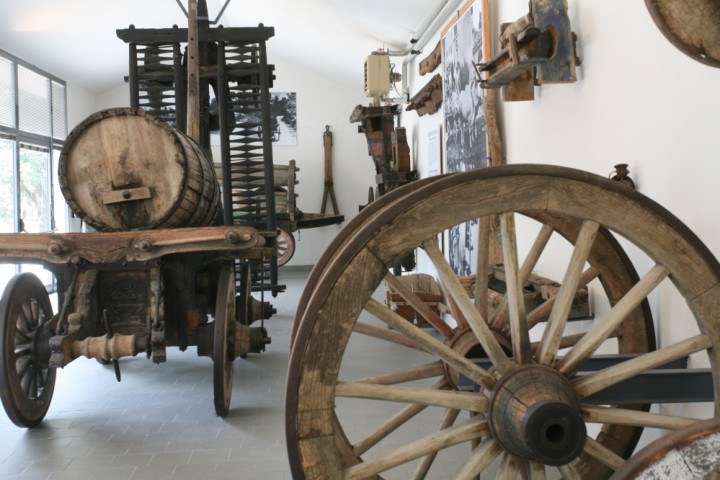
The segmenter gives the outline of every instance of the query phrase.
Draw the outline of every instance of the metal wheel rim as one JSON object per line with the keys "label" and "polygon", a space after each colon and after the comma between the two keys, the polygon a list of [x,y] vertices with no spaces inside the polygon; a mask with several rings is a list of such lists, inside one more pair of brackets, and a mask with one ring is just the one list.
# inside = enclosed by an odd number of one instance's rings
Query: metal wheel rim
{"label": "metal wheel rim", "polygon": [[[431,185],[414,194],[414,201],[420,203],[435,195],[442,196],[442,191],[481,180],[486,182],[511,177],[536,179],[541,188],[548,188],[553,191],[547,208],[567,214],[578,215],[592,206],[559,202],[559,197],[567,194],[574,195],[577,188],[596,189],[611,200],[615,208],[621,205],[624,212],[626,203],[630,203],[633,213],[640,212],[654,217],[652,221],[656,223],[663,229],[669,229],[676,240],[681,242],[701,273],[702,282],[696,282],[676,263],[672,265],[673,281],[683,287],[683,293],[688,294],[690,290],[704,296],[694,297],[696,302],[707,303],[715,299],[710,288],[717,282],[718,272],[717,261],[694,235],[675,218],[660,206],[635,192],[630,192],[600,177],[573,170],[556,167],[515,165],[507,167],[501,167],[463,174],[462,178],[449,178]],[[293,399],[300,401],[304,394],[302,361],[305,353],[301,345],[311,349],[308,344],[318,333],[315,329],[320,323],[313,318],[312,311],[323,303],[316,292],[307,306],[305,315],[299,319],[301,324],[292,354],[288,386],[288,433],[289,451],[295,474],[303,479],[302,464],[298,446],[300,441],[304,452],[314,442],[323,442],[320,437],[312,439],[298,440],[298,415],[304,414],[291,411]],[[606,212],[592,212],[604,224],[609,224],[626,237],[643,243],[648,237],[634,234],[632,227],[609,217]],[[399,202],[390,206],[381,218],[375,218],[376,224],[367,226],[367,230],[379,229],[404,213],[405,206]],[[335,274],[325,273],[323,284],[341,281],[342,264],[339,253],[325,266],[328,271],[334,268]],[[387,263],[401,254],[401,248],[391,245],[383,254],[382,260]],[[652,245],[648,252],[652,258],[668,254],[660,246]],[[409,228],[407,223],[398,222],[387,229]],[[334,460],[336,470],[343,454],[339,452]],[[332,396],[333,386],[327,386],[323,393]],[[489,213],[491,205],[474,206]],[[378,284],[381,278],[369,279],[368,284]],[[323,422],[332,426],[335,420],[327,417]],[[334,365],[331,373],[326,373],[326,378],[335,378]],[[478,202],[492,203],[494,199],[477,199]],[[711,341],[715,341],[716,332],[712,332]],[[513,210],[531,209],[532,205]],[[715,368],[716,359],[711,357],[711,363]],[[522,204],[516,195],[513,202]],[[373,246],[377,247],[382,243],[378,239]],[[333,417],[333,412],[325,412],[327,416]],[[342,261],[351,262],[356,260],[346,258]],[[329,432],[330,438],[334,434],[331,427]],[[328,445],[328,449],[332,451],[336,447]],[[507,192],[511,198],[514,192]],[[343,343],[340,347],[342,356]]]}
{"label": "metal wheel rim", "polygon": [[[10,419],[17,425],[23,427],[35,427],[43,420],[49,408],[55,385],[56,369],[45,365],[38,364],[34,358],[33,348],[29,346],[23,348],[23,344],[30,343],[28,336],[33,337],[53,319],[52,308],[45,287],[36,276],[30,273],[22,273],[14,277],[7,286],[0,301],[0,328],[4,336],[0,344],[0,358],[4,362],[0,372],[1,397],[4,408]],[[23,337],[21,329],[28,335]],[[15,360],[23,357],[25,361]]]}

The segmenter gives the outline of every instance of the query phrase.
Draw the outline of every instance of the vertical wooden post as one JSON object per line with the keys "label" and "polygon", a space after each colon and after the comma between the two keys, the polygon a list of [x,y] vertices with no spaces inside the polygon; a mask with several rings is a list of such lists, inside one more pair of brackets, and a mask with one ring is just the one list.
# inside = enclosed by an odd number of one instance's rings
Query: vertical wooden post
{"label": "vertical wooden post", "polygon": [[199,59],[198,10],[197,0],[188,0],[188,36],[187,59],[188,76],[187,93],[187,135],[195,141],[200,143],[200,100],[199,96],[200,84],[200,74],[199,76],[200,63]]}
{"label": "vertical wooden post", "polygon": [[[488,167],[496,166],[504,164],[503,147],[497,116],[497,99],[495,89],[484,89],[483,109],[486,123],[488,163]],[[497,218],[487,218],[480,222],[478,228],[489,228],[489,240],[485,248],[489,248],[488,259],[488,264],[503,263],[503,254],[499,228],[499,222]],[[488,62],[492,57],[491,23],[490,19],[489,0],[482,0],[482,27],[483,49],[483,61]],[[478,271],[476,275],[487,274],[487,272]]]}
{"label": "vertical wooden post", "polygon": [[326,125],[323,135],[325,170],[324,190],[321,208],[321,213],[325,214],[327,201],[329,195],[333,207],[333,211],[336,216],[340,213],[334,191],[332,167],[332,134],[328,125]]}
{"label": "vertical wooden post", "polygon": [[[495,89],[484,89],[484,95],[483,108],[485,117],[488,142],[488,166],[495,166],[504,164],[503,147],[497,116],[497,101]],[[489,0],[482,0],[482,25],[483,47],[483,61],[488,63],[492,56],[491,25],[489,11]]]}

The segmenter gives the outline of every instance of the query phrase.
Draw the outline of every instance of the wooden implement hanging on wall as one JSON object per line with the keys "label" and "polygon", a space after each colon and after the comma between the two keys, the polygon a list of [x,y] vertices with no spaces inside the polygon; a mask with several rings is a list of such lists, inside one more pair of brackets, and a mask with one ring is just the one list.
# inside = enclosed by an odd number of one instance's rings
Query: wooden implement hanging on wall
{"label": "wooden implement hanging on wall", "polygon": [[334,190],[332,168],[332,144],[333,146],[332,135],[329,125],[326,125],[323,135],[324,153],[325,177],[323,198],[322,199],[321,212],[322,214],[326,213],[326,206],[328,198],[329,197],[332,203],[334,215],[339,215],[339,209]]}

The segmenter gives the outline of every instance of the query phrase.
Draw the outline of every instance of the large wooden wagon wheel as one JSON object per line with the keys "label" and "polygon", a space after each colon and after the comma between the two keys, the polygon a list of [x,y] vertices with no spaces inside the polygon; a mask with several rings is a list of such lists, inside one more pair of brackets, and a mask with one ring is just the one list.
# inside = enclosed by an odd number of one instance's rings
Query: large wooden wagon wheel
{"label": "large wooden wagon wheel", "polygon": [[53,333],[52,325],[53,317],[52,308],[44,284],[32,273],[22,273],[14,277],[8,284],[0,300],[0,330],[2,334],[0,345],[0,357],[2,364],[0,371],[0,392],[4,409],[11,420],[17,425],[23,427],[35,427],[40,423],[47,413],[53,394],[57,370],[49,367],[49,341]]}
{"label": "large wooden wagon wheel", "polygon": [[231,397],[234,368],[233,333],[236,316],[235,277],[233,267],[228,265],[222,268],[219,275],[214,325],[213,354],[214,376],[214,402],[216,414],[221,417],[227,416]]}
{"label": "large wooden wagon wheel", "polygon": [[[642,427],[674,429],[692,423],[693,419],[647,413],[636,406],[604,407],[592,405],[591,398],[611,386],[680,357],[712,350],[719,338],[713,321],[719,299],[720,266],[699,240],[668,212],[636,192],[600,177],[560,167],[513,165],[450,176],[428,184],[389,204],[353,233],[327,261],[300,315],[291,353],[287,398],[287,438],[295,478],[428,478],[428,470],[448,447],[464,443],[463,458],[455,467],[454,478],[475,478],[497,458],[505,479],[521,475],[544,479],[545,471],[557,468],[565,478],[607,478],[630,454]],[[485,295],[476,295],[476,303],[463,289],[437,247],[435,235],[453,225],[474,218],[485,219],[500,216],[508,286],[507,309],[489,310]],[[445,320],[429,315],[435,329],[431,334],[412,325],[372,298],[377,288],[387,276],[389,266],[416,247],[423,245],[448,293],[453,319]],[[702,332],[652,353],[644,353],[654,347],[645,297],[668,276],[688,302]],[[539,308],[549,315],[547,323],[539,322],[541,311],[525,312],[519,288],[545,249],[548,237],[562,236],[573,244],[566,259],[552,258],[566,266],[560,292]],[[597,276],[611,307],[603,317],[573,334],[566,321],[575,290]],[[655,265],[638,281],[613,235],[619,235],[643,250]],[[399,365],[397,354],[384,371],[361,372],[365,364],[357,354],[376,355],[408,345],[408,365]],[[598,351],[641,354],[635,358],[588,374],[580,371],[584,362]],[[516,220],[520,226],[535,221],[537,237],[521,264],[517,252]],[[345,409],[366,411],[368,431],[342,419]],[[376,419],[390,401],[407,404],[381,421]],[[479,385],[479,392],[458,391],[461,376]],[[432,430],[403,437],[394,443],[397,432],[432,425]],[[485,369],[467,358],[486,355],[492,366]],[[359,337],[380,338],[369,350]],[[706,355],[714,369],[717,360],[714,353]],[[414,301],[412,293],[405,293],[408,304]],[[381,323],[393,326],[393,331],[377,326]]]}

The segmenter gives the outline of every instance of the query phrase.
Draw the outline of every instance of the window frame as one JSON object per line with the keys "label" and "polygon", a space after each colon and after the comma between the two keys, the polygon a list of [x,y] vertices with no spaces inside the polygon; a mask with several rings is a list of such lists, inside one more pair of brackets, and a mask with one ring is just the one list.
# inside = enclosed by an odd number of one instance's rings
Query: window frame
{"label": "window frame", "polygon": [[[68,127],[67,114],[67,82],[5,51],[0,48],[0,58],[10,62],[13,90],[10,95],[10,100],[13,110],[11,114],[13,126],[0,124],[0,136],[7,138],[12,142],[13,154],[13,164],[14,232],[8,233],[18,233],[21,215],[20,208],[21,197],[20,182],[20,152],[24,144],[38,147],[47,153],[47,183],[49,204],[44,206],[50,210],[48,229],[52,231],[67,231],[68,225],[56,225],[56,218],[67,219],[67,214],[56,215],[58,209],[67,209],[65,203],[56,198],[56,187],[55,183],[57,164],[55,152],[61,150],[66,140]],[[21,122],[20,113],[20,94],[21,88],[19,71],[20,67],[39,75],[47,80],[47,105],[49,117],[48,136],[20,129]],[[51,284],[46,286],[50,292],[56,291],[56,283],[53,277]],[[62,91],[61,103],[57,101],[58,90]],[[60,132],[54,131],[59,124],[65,131]],[[61,104],[63,112],[56,111],[57,103]],[[21,272],[21,264],[16,264],[15,271]]]}

